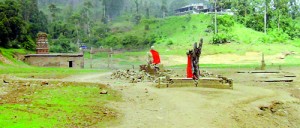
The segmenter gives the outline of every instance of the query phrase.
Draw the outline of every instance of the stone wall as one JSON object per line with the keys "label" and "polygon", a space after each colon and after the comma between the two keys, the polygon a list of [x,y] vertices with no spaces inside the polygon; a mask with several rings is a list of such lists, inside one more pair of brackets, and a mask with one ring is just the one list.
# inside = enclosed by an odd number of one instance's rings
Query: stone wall
{"label": "stone wall", "polygon": [[73,55],[52,54],[32,54],[30,55],[26,55],[25,58],[25,62],[29,64],[34,66],[47,67],[54,67],[79,68],[84,68],[84,60],[83,55],[80,54],[76,55],[75,54]]}

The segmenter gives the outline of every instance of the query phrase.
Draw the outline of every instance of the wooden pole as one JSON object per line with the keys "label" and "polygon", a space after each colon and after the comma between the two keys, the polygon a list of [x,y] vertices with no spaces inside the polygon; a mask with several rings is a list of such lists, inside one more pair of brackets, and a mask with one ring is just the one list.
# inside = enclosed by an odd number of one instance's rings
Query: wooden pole
{"label": "wooden pole", "polygon": [[217,5],[216,7],[217,3],[217,0],[215,0],[215,34],[219,33],[218,32],[217,27]]}
{"label": "wooden pole", "polygon": [[93,47],[91,47],[90,54],[90,59],[91,61],[90,68],[93,68],[93,65],[92,67],[93,63],[93,55],[92,57],[93,51]]}
{"label": "wooden pole", "polygon": [[110,52],[108,52],[108,61],[107,59],[108,63],[108,66],[106,67],[110,68]]}
{"label": "wooden pole", "polygon": [[267,28],[266,30],[267,26],[267,5],[266,0],[265,1],[265,8],[264,21],[264,32],[266,35],[267,32]]}
{"label": "wooden pole", "polygon": [[113,61],[112,63],[113,55],[113,50],[114,49],[110,48],[110,63],[112,68],[113,66]]}

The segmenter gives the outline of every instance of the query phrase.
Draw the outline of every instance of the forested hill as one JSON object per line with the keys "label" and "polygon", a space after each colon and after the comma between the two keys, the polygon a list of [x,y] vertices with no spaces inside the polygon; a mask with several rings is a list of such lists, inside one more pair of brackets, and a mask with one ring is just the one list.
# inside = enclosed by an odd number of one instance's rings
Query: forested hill
{"label": "forested hill", "polygon": [[[233,30],[240,31],[237,29],[247,27],[250,31],[254,31],[262,33],[266,30],[266,35],[260,38],[260,42],[264,43],[285,42],[300,39],[300,0],[256,0],[252,1],[248,0],[218,0],[217,4],[217,9],[233,9],[235,16],[217,16],[217,29],[214,25],[215,22],[213,14],[188,15],[182,16],[175,16],[174,10],[178,8],[189,4],[201,2],[201,0],[0,0],[0,46],[10,48],[19,48],[34,49],[35,39],[38,32],[46,32],[49,36],[50,47],[51,52],[74,52],[78,50],[78,46],[83,45],[96,47],[137,48],[143,48],[153,44],[161,42],[169,47],[181,40],[198,39],[200,34],[206,35],[208,40],[215,44],[231,42],[240,42],[244,43],[245,39],[240,40],[235,37],[242,37],[242,33],[232,33]],[[202,2],[207,4],[213,5],[212,0],[203,0]],[[264,23],[264,12],[266,12],[266,27]],[[218,30],[216,34],[214,30]]]}
{"label": "forested hill", "polygon": [[84,4],[90,4],[94,11],[94,13],[103,13],[103,11],[104,7],[107,13],[106,15],[111,18],[115,18],[117,16],[128,13],[135,13],[136,11],[137,6],[138,6],[140,13],[145,12],[144,15],[147,8],[149,9],[149,13],[154,16],[158,16],[156,17],[162,16],[161,10],[165,10],[169,15],[173,15],[174,14],[174,10],[187,5],[190,4],[202,2],[201,3],[209,4],[208,0],[38,0],[38,3],[39,7],[43,8],[47,8],[52,4],[63,7],[60,9],[63,9],[67,7],[76,10],[80,9]]}

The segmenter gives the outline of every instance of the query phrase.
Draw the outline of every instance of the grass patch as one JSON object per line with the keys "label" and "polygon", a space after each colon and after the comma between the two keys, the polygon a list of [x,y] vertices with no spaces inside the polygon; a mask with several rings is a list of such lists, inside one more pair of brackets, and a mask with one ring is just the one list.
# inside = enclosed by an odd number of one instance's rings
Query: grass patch
{"label": "grass patch", "polygon": [[[250,68],[255,69],[256,67],[260,67],[260,65],[258,64],[200,64],[199,66],[201,71],[201,68]],[[299,66],[299,63],[289,63],[285,64],[277,64],[267,65],[267,69],[268,67],[271,68],[276,68],[280,66],[288,67],[292,67]],[[173,69],[179,68],[184,69],[186,68],[186,64],[184,64],[180,65],[168,66],[168,68],[175,68]]]}
{"label": "grass patch", "polygon": [[108,70],[102,69],[103,70],[87,69],[81,69],[63,68],[44,67],[36,67],[24,66],[26,67],[20,66],[10,66],[4,65],[6,66],[1,65],[3,66],[0,66],[0,74],[11,75],[27,78],[28,77],[41,78],[45,78],[49,79],[54,78],[63,78],[72,75],[84,74],[93,73],[97,73],[106,71]]}
{"label": "grass patch", "polygon": [[[12,91],[12,94],[20,93],[13,104],[11,98],[5,97],[0,97],[3,99],[0,106],[0,126],[8,128],[19,127],[89,127],[107,127],[112,121],[116,121],[118,114],[114,110],[109,108],[104,105],[107,103],[113,101],[119,101],[121,98],[119,94],[111,89],[107,88],[103,85],[88,83],[65,83],[61,86],[57,86],[55,82],[48,86],[38,87],[33,91],[33,87],[27,87],[21,91],[16,90]],[[99,92],[103,89],[108,90],[109,94],[105,95],[100,95]],[[11,99],[6,101],[6,98]]]}
{"label": "grass patch", "polygon": [[15,65],[20,65],[25,66],[26,64],[22,61],[21,61],[16,58],[20,55],[24,55],[27,54],[32,53],[32,51],[28,51],[23,49],[10,49],[0,48],[0,54],[1,54],[7,59],[13,63]]}

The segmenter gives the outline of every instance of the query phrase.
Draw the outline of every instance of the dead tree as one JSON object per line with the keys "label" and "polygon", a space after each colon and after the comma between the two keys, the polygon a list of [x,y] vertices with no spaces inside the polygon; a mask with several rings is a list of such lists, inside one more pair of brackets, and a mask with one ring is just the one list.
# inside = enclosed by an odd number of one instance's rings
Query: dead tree
{"label": "dead tree", "polygon": [[199,46],[197,42],[195,43],[194,44],[194,48],[187,53],[187,54],[191,56],[192,66],[193,75],[193,79],[199,79],[200,74],[199,65],[199,61],[202,51],[203,41],[202,37],[199,43]]}

